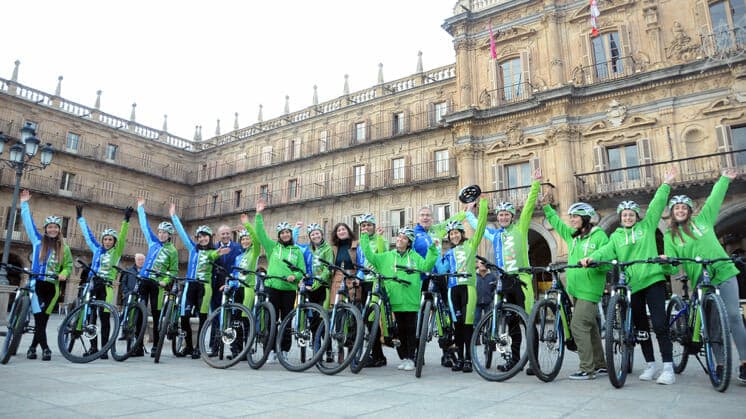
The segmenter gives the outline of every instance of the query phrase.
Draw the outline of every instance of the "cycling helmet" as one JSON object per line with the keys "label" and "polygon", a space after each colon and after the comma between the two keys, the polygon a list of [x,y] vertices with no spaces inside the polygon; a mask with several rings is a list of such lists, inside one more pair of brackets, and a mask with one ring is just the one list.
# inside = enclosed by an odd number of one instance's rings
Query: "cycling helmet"
{"label": "cycling helmet", "polygon": [[316,230],[320,231],[323,235],[323,230],[321,226],[317,223],[312,223],[307,226],[307,232],[310,236],[310,233]]}
{"label": "cycling helmet", "polygon": [[568,211],[568,215],[572,215],[585,216],[592,217],[596,215],[594,208],[590,205],[586,203],[580,202],[576,202],[569,207]]}
{"label": "cycling helmet", "polygon": [[406,227],[408,228],[401,228],[399,229],[397,234],[400,235],[405,235],[409,240],[411,245],[414,242],[415,238],[415,234],[413,229]]}
{"label": "cycling helmet", "polygon": [[689,197],[685,195],[676,195],[670,199],[668,206],[669,210],[673,209],[674,205],[679,204],[684,204],[688,206],[690,210],[691,211],[693,207],[693,200]]}
{"label": "cycling helmet", "polygon": [[165,222],[161,222],[158,226],[158,230],[162,230],[170,234],[174,234],[174,227],[170,222],[164,221]]}
{"label": "cycling helmet", "polygon": [[292,232],[292,226],[287,222],[281,222],[277,224],[276,228],[276,232],[279,233],[284,230],[291,230]]}
{"label": "cycling helmet", "polygon": [[374,215],[370,214],[364,214],[358,218],[358,221],[361,225],[361,223],[366,222],[375,225],[377,224],[377,221]]}
{"label": "cycling helmet", "polygon": [[495,210],[495,214],[497,214],[502,211],[506,211],[511,213],[513,215],[517,214],[516,213],[515,207],[512,203],[508,202],[501,202],[496,206]]}
{"label": "cycling helmet", "polygon": [[201,225],[196,229],[195,233],[195,237],[201,234],[205,234],[211,237],[213,236],[213,232],[212,230],[209,226],[205,225]]}
{"label": "cycling helmet", "polygon": [[617,213],[619,214],[624,210],[631,210],[635,212],[638,216],[639,217],[641,209],[639,205],[636,202],[632,201],[622,201],[617,207]]}
{"label": "cycling helmet", "polygon": [[101,239],[102,239],[106,236],[110,236],[114,238],[116,240],[118,240],[118,233],[114,229],[108,228],[101,233]]}
{"label": "cycling helmet", "polygon": [[44,227],[45,227],[49,224],[55,224],[61,227],[62,223],[62,221],[61,217],[52,215],[46,217],[44,223]]}
{"label": "cycling helmet", "polygon": [[446,230],[448,234],[452,230],[459,230],[463,232],[465,231],[464,225],[459,221],[453,220],[454,221],[449,221],[446,225]]}
{"label": "cycling helmet", "polygon": [[244,229],[242,230],[240,230],[238,234],[238,238],[239,242],[243,237],[250,237],[248,230]]}

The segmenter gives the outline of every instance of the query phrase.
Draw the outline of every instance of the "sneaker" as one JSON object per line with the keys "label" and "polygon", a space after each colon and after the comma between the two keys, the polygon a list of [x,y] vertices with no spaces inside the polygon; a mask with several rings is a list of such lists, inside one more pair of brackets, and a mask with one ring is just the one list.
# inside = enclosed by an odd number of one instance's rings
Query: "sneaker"
{"label": "sneaker", "polygon": [[402,361],[397,367],[398,370],[404,370],[405,367],[408,363],[406,359]]}
{"label": "sneaker", "polygon": [[742,385],[746,385],[746,365],[742,364],[739,367],[739,373],[737,379],[738,383]]}
{"label": "sneaker", "polygon": [[531,376],[535,376],[535,373],[532,367],[528,366],[530,367],[526,368],[526,375]]}
{"label": "sneaker", "polygon": [[42,351],[42,361],[50,361],[52,352],[51,351],[49,348],[47,348]]}
{"label": "sneaker", "polygon": [[26,357],[28,359],[32,360],[37,359],[37,356],[35,347],[30,347],[27,352]]}
{"label": "sneaker", "polygon": [[666,385],[670,385],[675,383],[675,374],[673,370],[664,369],[656,381],[659,384]]}
{"label": "sneaker", "polygon": [[447,354],[443,354],[441,358],[441,366],[448,368],[454,367],[453,366],[453,361],[451,356]]}
{"label": "sneaker", "polygon": [[104,360],[108,360],[108,352],[105,352],[98,358]]}
{"label": "sneaker", "polygon": [[642,381],[652,381],[655,377],[658,371],[657,366],[653,363],[649,363],[645,370],[643,372],[638,378]]}
{"label": "sneaker", "polygon": [[413,371],[415,368],[415,364],[413,360],[407,359],[409,360],[405,360],[405,364],[406,364],[403,369],[405,371]]}
{"label": "sneaker", "polygon": [[512,359],[509,360],[509,361],[504,364],[500,365],[497,366],[497,370],[503,372],[507,372],[511,370],[517,365],[518,361],[516,361]]}
{"label": "sneaker", "polygon": [[197,348],[196,348],[192,351],[191,355],[191,359],[199,359],[201,356],[200,350]]}
{"label": "sneaker", "polygon": [[150,350],[150,357],[153,358],[155,357],[156,347],[157,349],[156,345],[153,345]]}
{"label": "sneaker", "polygon": [[595,369],[595,375],[608,375],[608,373],[607,368],[603,367],[602,367]]}
{"label": "sneaker", "polygon": [[141,347],[137,349],[129,356],[132,357],[143,357],[144,355],[144,348]]}
{"label": "sneaker", "polygon": [[464,373],[470,373],[473,371],[472,362],[471,360],[465,360],[463,364],[462,371]]}
{"label": "sneaker", "polygon": [[375,368],[382,367],[387,365],[387,361],[386,358],[376,359],[371,356],[370,355],[366,361],[365,360],[364,367],[367,368]]}
{"label": "sneaker", "polygon": [[574,380],[591,380],[596,378],[595,373],[591,372],[582,371],[578,371],[578,372],[572,374],[567,378]]}
{"label": "sneaker", "polygon": [[270,353],[266,362],[268,364],[275,364],[278,362],[276,353],[274,351]]}
{"label": "sneaker", "polygon": [[455,360],[457,361],[454,361],[451,370],[455,372],[458,371],[462,371],[463,369],[463,361],[459,360]]}

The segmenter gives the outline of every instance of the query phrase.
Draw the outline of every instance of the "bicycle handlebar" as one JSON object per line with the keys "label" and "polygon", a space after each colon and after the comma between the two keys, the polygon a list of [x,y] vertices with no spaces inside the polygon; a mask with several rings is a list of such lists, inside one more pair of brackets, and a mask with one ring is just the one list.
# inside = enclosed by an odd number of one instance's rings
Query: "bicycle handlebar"
{"label": "bicycle handlebar", "polygon": [[[322,264],[328,267],[329,269],[338,271],[342,273],[345,278],[352,278],[357,279],[356,275],[354,274],[348,273],[347,270],[337,265],[333,264],[332,263],[321,258],[317,258],[318,261]],[[353,264],[353,266],[358,266],[354,264]]]}
{"label": "bicycle handlebar", "polygon": [[519,272],[538,273],[559,273],[563,272],[568,269],[585,268],[585,267],[579,264],[551,264],[547,266],[534,266],[522,268],[517,269]]}
{"label": "bicycle handlebar", "polygon": [[739,256],[735,256],[719,258],[709,259],[705,259],[699,256],[694,258],[682,257],[675,257],[657,258],[655,259],[657,263],[668,264],[675,266],[679,265],[682,262],[686,262],[697,263],[703,265],[711,265],[718,262],[725,261],[730,261],[736,263],[743,262],[743,258]]}
{"label": "bicycle handlebar", "polygon": [[[25,268],[15,265],[8,263],[6,264],[0,263],[0,266],[4,266],[7,270],[13,272],[22,273],[30,276],[35,278],[48,278],[57,279],[58,275],[53,273],[49,274],[43,273],[35,273]],[[45,279],[40,280],[45,281]]]}
{"label": "bicycle handlebar", "polygon": [[406,266],[402,265],[396,265],[397,268],[404,270],[407,274],[418,273],[425,276],[429,278],[434,277],[454,277],[467,278],[471,276],[471,274],[467,272],[449,273],[443,273],[429,272]]}
{"label": "bicycle handlebar", "polygon": [[391,277],[385,276],[374,270],[369,268],[367,268],[361,265],[353,264],[356,268],[360,270],[365,274],[370,274],[375,275],[378,279],[383,280],[387,280],[396,282],[401,284],[409,287],[410,283],[399,278],[395,277]]}

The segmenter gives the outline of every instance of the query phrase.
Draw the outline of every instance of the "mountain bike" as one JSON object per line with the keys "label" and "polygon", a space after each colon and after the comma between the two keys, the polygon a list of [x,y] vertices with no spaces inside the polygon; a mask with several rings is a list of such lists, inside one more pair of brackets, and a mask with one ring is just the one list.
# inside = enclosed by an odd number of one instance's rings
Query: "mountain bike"
{"label": "mountain bike", "polygon": [[[702,277],[697,279],[691,299],[689,295],[688,278],[683,277],[683,296],[673,294],[667,307],[667,316],[670,336],[674,347],[673,356],[674,372],[680,374],[686,367],[689,355],[693,354],[708,376],[713,387],[720,392],[726,391],[729,385],[732,367],[732,355],[731,334],[724,303],[719,295],[719,291],[711,282],[710,268],[714,263],[722,261],[733,261],[739,258],[718,258],[714,259],[690,258],[670,258],[664,259],[675,266],[683,262],[702,264]],[[705,363],[699,357],[703,352]]]}
{"label": "mountain bike", "polygon": [[111,346],[111,352],[113,359],[120,362],[126,360],[137,351],[142,351],[142,346],[144,337],[147,327],[147,310],[145,305],[140,296],[140,292],[141,282],[146,279],[141,277],[138,272],[134,272],[114,266],[114,268],[123,273],[133,274],[136,279],[134,288],[127,294],[122,308],[119,314],[121,337]]}
{"label": "mountain bike", "polygon": [[[279,361],[288,371],[301,372],[316,364],[324,354],[329,342],[329,318],[326,311],[319,305],[308,301],[306,288],[305,284],[316,278],[305,272],[287,260],[282,261],[294,272],[301,274],[303,278],[300,282],[295,308],[286,315],[280,325],[275,344],[275,351]],[[283,340],[287,349],[283,351]],[[317,334],[322,338],[316,339]]]}
{"label": "mountain bike", "polygon": [[[277,317],[275,308],[268,298],[264,283],[265,280],[270,278],[283,279],[285,278],[271,277],[262,272],[255,272],[255,284],[254,288],[255,294],[253,304],[251,308],[252,317],[254,321],[254,337],[249,344],[249,350],[247,354],[248,365],[253,369],[258,369],[263,366],[273,349],[273,344],[277,330]],[[244,273],[251,273],[251,271],[245,271]]]}
{"label": "mountain bike", "polygon": [[[78,258],[77,263],[79,267],[90,270],[91,274],[80,286],[80,291],[74,307],[61,322],[58,333],[58,344],[60,352],[66,359],[74,363],[87,363],[99,358],[108,352],[117,339],[119,328],[119,314],[115,306],[105,301],[98,300],[92,294],[95,287],[102,287],[111,285],[111,281],[102,276],[89,265]],[[100,349],[98,345],[99,336],[101,340]]]}
{"label": "mountain bike", "polygon": [[[518,286],[524,286],[516,274],[509,274],[496,265],[480,256],[476,256],[488,267],[496,273],[497,278],[494,282],[493,299],[491,310],[484,315],[475,327],[470,343],[473,367],[481,377],[489,381],[504,381],[514,376],[523,369],[528,360],[527,347],[527,331],[528,317],[523,308],[504,301],[503,291]],[[476,344],[481,341],[481,348]]]}
{"label": "mountain bike", "polygon": [[57,274],[36,274],[24,268],[9,264],[4,265],[8,272],[13,272],[25,274],[29,276],[29,280],[25,286],[19,286],[16,292],[14,301],[8,316],[8,326],[0,353],[0,364],[7,364],[11,356],[15,355],[21,340],[23,334],[27,332],[33,333],[35,330],[34,326],[29,325],[32,312],[32,303],[35,292],[36,281],[44,281],[44,278],[57,279]]}
{"label": "mountain bike", "polygon": [[583,268],[583,265],[566,265],[558,264],[545,267],[532,267],[528,269],[532,273],[549,273],[552,277],[552,285],[546,292],[544,297],[535,303],[528,319],[529,326],[527,333],[529,364],[539,380],[549,382],[555,379],[561,368],[566,348],[572,351],[577,350],[570,328],[572,316],[571,304],[568,294],[559,278],[559,274],[570,268]]}
{"label": "mountain bike", "polygon": [[160,277],[164,277],[172,279],[171,284],[160,285],[160,281],[155,283],[165,290],[164,301],[158,321],[158,330],[159,334],[157,343],[154,354],[154,363],[159,363],[164,343],[167,337],[172,341],[172,352],[176,356],[186,352],[184,338],[186,332],[182,331],[181,325],[179,308],[183,297],[183,287],[179,287],[179,284],[187,281],[192,281],[209,285],[208,281],[204,280],[173,276],[166,273],[153,271],[156,278]]}

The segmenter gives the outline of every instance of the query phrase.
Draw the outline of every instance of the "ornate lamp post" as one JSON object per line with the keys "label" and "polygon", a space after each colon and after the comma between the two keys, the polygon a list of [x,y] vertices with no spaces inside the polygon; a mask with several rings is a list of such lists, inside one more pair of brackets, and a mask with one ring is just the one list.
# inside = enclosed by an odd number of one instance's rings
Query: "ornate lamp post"
{"label": "ornate lamp post", "polygon": [[[30,161],[39,151],[40,140],[36,137],[36,133],[30,123],[27,123],[21,130],[21,135],[20,140],[10,147],[8,159],[0,158],[1,161],[14,170],[16,175],[12,201],[8,222],[6,226],[6,232],[2,260],[2,265],[0,265],[0,285],[8,285],[7,272],[4,265],[8,263],[16,215],[16,208],[19,198],[20,184],[22,176],[25,171],[32,171],[38,169],[45,169],[51,162],[53,157],[54,151],[50,143],[43,147],[40,154],[40,165],[32,164]],[[0,132],[0,157],[9,139]]]}

